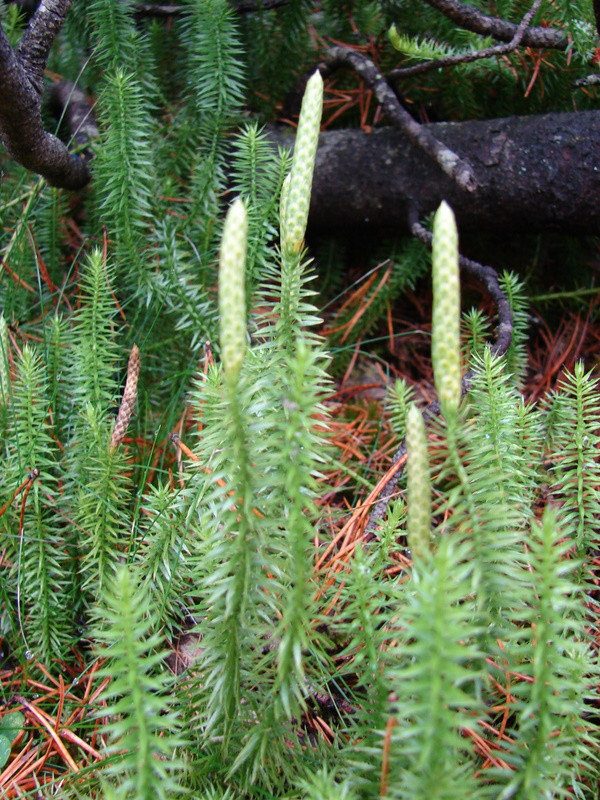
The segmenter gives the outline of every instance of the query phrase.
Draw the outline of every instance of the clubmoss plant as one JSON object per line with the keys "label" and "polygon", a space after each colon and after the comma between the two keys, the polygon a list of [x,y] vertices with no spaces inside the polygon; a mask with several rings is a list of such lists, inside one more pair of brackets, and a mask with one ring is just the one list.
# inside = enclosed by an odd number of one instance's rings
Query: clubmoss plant
{"label": "clubmoss plant", "polygon": [[9,346],[7,322],[3,314],[0,312],[0,406],[5,409],[9,401],[10,374],[9,373]]}
{"label": "clubmoss plant", "polygon": [[424,421],[421,413],[415,404],[411,404],[408,410],[406,422],[407,470],[407,497],[408,501],[407,534],[408,544],[414,559],[419,562],[430,550],[431,516],[431,492],[429,474],[429,461],[427,451],[427,441]]}
{"label": "clubmoss plant", "polygon": [[393,383],[388,389],[386,397],[386,408],[395,434],[400,441],[404,439],[406,434],[407,414],[411,404],[414,400],[415,393],[414,390],[404,379],[400,378]]}
{"label": "clubmoss plant", "polygon": [[598,488],[599,470],[596,455],[598,444],[599,401],[598,382],[592,372],[586,372],[582,362],[577,362],[573,373],[565,376],[558,392],[551,396],[547,411],[547,419],[550,425],[549,454],[552,465],[552,489],[561,500],[562,512],[573,525],[577,550],[580,555],[590,550],[597,541],[597,522],[600,500]]}
{"label": "clubmoss plant", "polygon": [[121,564],[103,589],[95,614],[94,638],[100,655],[106,659],[101,671],[110,681],[102,696],[107,705],[99,714],[103,719],[102,733],[108,740],[107,755],[112,756],[105,771],[106,781],[112,783],[118,798],[133,797],[137,800],[168,799],[183,795],[181,776],[185,770],[180,754],[184,740],[170,693],[173,678],[161,667],[165,654],[161,649],[160,635],[154,631],[149,596],[140,583],[137,574]]}
{"label": "clubmoss plant", "polygon": [[[380,798],[595,798],[598,772],[595,574],[598,518],[598,388],[595,376],[579,363],[541,403],[526,403],[521,393],[526,315],[521,286],[512,275],[504,278],[518,333],[507,357],[494,356],[486,341],[494,325],[480,312],[469,319],[470,389],[461,397],[457,234],[451,210],[443,204],[435,218],[433,361],[442,414],[418,412],[406,383],[392,388],[388,408],[398,440],[397,469],[407,444],[407,465],[382,519],[366,523],[367,508],[351,509],[345,483],[336,509],[327,496],[341,462],[329,442],[332,385],[304,238],[324,87],[318,74],[309,79],[294,155],[275,152],[254,124],[233,133],[243,110],[263,101],[246,88],[247,66],[275,53],[276,80],[303,66],[289,58],[305,42],[314,4],[305,0],[243,14],[224,0],[184,0],[170,24],[145,20],[134,2],[74,0],[85,25],[70,25],[59,42],[55,71],[71,75],[78,56],[91,55],[80,81],[96,96],[101,128],[90,191],[73,199],[3,160],[0,279],[0,637],[29,703],[39,691],[39,665],[57,684],[73,673],[55,731],[83,772],[67,775],[62,761],[47,759],[35,779],[57,778],[39,791],[60,800],[110,798]],[[430,265],[424,246],[412,243],[392,254],[364,293],[369,309],[340,335],[350,352],[402,288]],[[353,4],[352,24],[376,38],[393,12],[412,38],[432,15],[407,2]],[[331,36],[352,31],[345,4],[324,0],[318,10]],[[559,16],[576,33],[580,2],[539,9]],[[124,373],[135,341],[141,354],[137,398]],[[502,58],[491,67],[472,66],[472,77],[494,70],[500,91],[513,76]],[[464,81],[444,94],[445,103],[474,102],[472,86]],[[513,0],[498,0],[497,14],[515,19],[522,11]],[[29,717],[26,746],[47,748],[33,720]],[[57,715],[55,698],[35,697],[36,709]],[[4,10],[12,36],[18,33],[14,10]],[[92,750],[67,735],[66,719]],[[169,58],[181,41],[185,57]],[[94,707],[81,717],[81,700]],[[374,491],[369,474],[357,477]]]}

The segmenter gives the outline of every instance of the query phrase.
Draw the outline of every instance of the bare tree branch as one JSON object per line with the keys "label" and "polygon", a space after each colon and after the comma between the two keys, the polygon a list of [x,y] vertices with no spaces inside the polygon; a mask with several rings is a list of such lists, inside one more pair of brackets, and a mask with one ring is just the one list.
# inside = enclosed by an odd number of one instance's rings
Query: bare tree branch
{"label": "bare tree branch", "polygon": [[233,0],[233,4],[237,11],[244,13],[271,9],[287,5],[290,0]]}
{"label": "bare tree branch", "polygon": [[[456,0],[422,0],[427,4],[439,11],[456,24],[475,33],[486,36],[491,36],[500,41],[510,42],[514,36],[517,28],[515,24],[502,19],[486,15],[471,6]],[[522,40],[523,45],[538,48],[567,50],[568,40],[563,31],[554,28],[532,27],[526,30]]]}
{"label": "bare tree branch", "polygon": [[410,77],[430,71],[459,64],[470,63],[481,59],[503,55],[516,50],[521,44],[530,21],[539,7],[541,0],[535,0],[532,6],[516,29],[513,37],[508,43],[494,46],[477,51],[464,53],[424,62],[412,66],[393,69],[387,76],[388,80]]}
{"label": "bare tree branch", "polygon": [[433,136],[431,131],[417,123],[402,106],[392,89],[371,60],[356,51],[339,46],[328,49],[324,65],[319,65],[320,72],[328,75],[332,70],[341,66],[351,66],[370,87],[392,123],[406,135],[408,139],[431,157],[439,166],[462,190],[473,191],[477,184],[471,166],[445,145]]}
{"label": "bare tree branch", "polygon": [[134,16],[138,19],[149,17],[154,17],[159,18],[164,17],[168,18],[182,15],[185,9],[183,6],[173,5],[162,5],[142,3],[137,3],[134,7]]}
{"label": "bare tree branch", "polygon": [[22,36],[16,51],[17,58],[32,85],[41,97],[43,90],[43,75],[49,53],[54,40],[61,28],[71,4],[72,0],[42,0],[30,21]]}
{"label": "bare tree branch", "polygon": [[90,172],[84,159],[71,155],[64,144],[57,138],[43,129],[41,114],[43,90],[43,73],[50,48],[69,8],[71,0],[43,0],[24,33],[16,54],[0,25],[0,137],[8,153],[20,164],[33,172],[42,175],[51,185],[73,190],[82,188],[90,180]]}

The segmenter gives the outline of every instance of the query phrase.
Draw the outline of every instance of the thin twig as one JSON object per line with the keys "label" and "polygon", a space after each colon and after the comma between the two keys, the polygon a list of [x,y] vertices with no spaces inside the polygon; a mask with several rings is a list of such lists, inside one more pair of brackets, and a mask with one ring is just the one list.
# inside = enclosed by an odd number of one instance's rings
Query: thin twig
{"label": "thin twig", "polygon": [[507,54],[517,49],[522,43],[530,21],[539,7],[541,0],[536,0],[516,28],[512,39],[507,43],[493,46],[476,51],[458,54],[420,63],[412,66],[394,69],[388,75],[388,80],[409,77],[429,71],[459,64],[471,63],[478,60]]}
{"label": "thin twig", "polygon": [[[497,40],[509,42],[514,36],[517,25],[499,18],[486,15],[470,5],[463,3],[458,0],[422,0],[427,4],[440,12],[453,22],[463,28],[484,36],[490,36]],[[567,50],[568,40],[563,31],[555,28],[540,27],[527,28],[522,43],[526,46],[537,48]]]}
{"label": "thin twig", "polygon": [[337,46],[329,49],[326,54],[324,63],[319,65],[319,69],[324,76],[343,66],[348,66],[354,69],[373,91],[377,100],[393,124],[404,133],[411,142],[425,151],[462,190],[472,191],[478,186],[471,165],[434,137],[426,127],[420,125],[402,106],[393,90],[372,61],[361,53],[345,47]]}
{"label": "thin twig", "polygon": [[577,87],[584,86],[596,85],[600,83],[600,74],[594,73],[582,78],[576,79],[572,84]]}

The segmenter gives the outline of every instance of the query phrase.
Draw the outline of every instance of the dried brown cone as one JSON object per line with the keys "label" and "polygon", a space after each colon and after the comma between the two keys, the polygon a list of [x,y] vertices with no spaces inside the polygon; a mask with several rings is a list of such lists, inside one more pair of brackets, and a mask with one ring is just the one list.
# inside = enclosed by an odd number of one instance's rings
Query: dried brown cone
{"label": "dried brown cone", "polygon": [[139,348],[134,344],[131,351],[128,363],[126,382],[121,403],[112,434],[110,444],[111,451],[114,451],[122,442],[126,432],[137,398],[137,386],[140,368],[140,355]]}

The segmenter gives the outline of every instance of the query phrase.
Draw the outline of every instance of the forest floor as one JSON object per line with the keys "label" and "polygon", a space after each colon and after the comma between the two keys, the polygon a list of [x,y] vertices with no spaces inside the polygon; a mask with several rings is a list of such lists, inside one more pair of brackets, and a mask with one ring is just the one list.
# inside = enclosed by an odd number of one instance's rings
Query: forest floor
{"label": "forest floor", "polygon": [[[430,357],[430,298],[421,291],[407,293],[389,313],[383,332],[376,357],[367,354],[358,342],[343,375],[337,380],[328,403],[332,441],[339,466],[324,474],[321,500],[323,541],[315,542],[315,578],[321,587],[333,583],[336,571],[349,560],[357,542],[366,540],[369,517],[385,483],[403,468],[403,459],[393,462],[399,443],[386,417],[385,391],[390,382],[401,376],[413,385],[423,403],[435,398]],[[74,650],[70,663],[0,663],[0,735],[3,716],[18,709],[25,716],[25,726],[12,743],[11,753],[0,771],[0,796],[7,798],[26,796],[43,797],[39,790],[61,782],[68,773],[92,771],[101,757],[99,735],[99,697],[106,683],[97,677],[101,662],[87,663],[84,650]],[[529,343],[529,366],[523,391],[525,398],[533,403],[558,383],[564,370],[572,370],[577,359],[583,359],[588,369],[598,364],[600,357],[600,324],[593,299],[583,311],[566,310],[549,313],[547,308],[532,309]],[[327,719],[326,704],[307,715],[304,725],[308,732],[330,742],[336,736]],[[474,744],[485,762],[493,763],[503,731],[497,730],[478,735]],[[180,642],[170,644],[172,652],[168,665],[178,672],[190,662],[189,644],[183,636]],[[404,572],[411,561],[400,546],[389,568],[390,575]],[[335,314],[326,323],[334,328]]]}
{"label": "forest floor", "polygon": [[[388,420],[385,405],[386,388],[398,377],[412,385],[423,404],[435,399],[430,353],[431,299],[423,281],[418,290],[406,293],[389,311],[378,333],[379,343],[375,354],[359,341],[336,381],[327,403],[332,444],[338,465],[323,474],[320,506],[322,514],[321,541],[315,541],[315,581],[320,588],[333,583],[336,571],[351,558],[356,543],[365,539],[371,513],[383,489],[403,467],[403,458],[394,460],[400,444]],[[25,725],[10,743],[9,754],[0,750],[0,797],[48,797],[68,775],[91,773],[102,759],[100,735],[102,701],[100,696],[108,680],[98,678],[101,660],[89,661],[84,642],[68,662],[40,663],[34,659],[23,663],[7,658],[0,637],[0,742],[2,738],[2,721],[17,710],[24,715]],[[534,403],[556,386],[565,370],[572,371],[577,359],[583,359],[588,370],[600,361],[600,321],[596,308],[598,298],[591,294],[589,304],[561,308],[560,301],[530,308],[531,324],[528,345],[528,367],[523,392],[525,399]],[[338,124],[345,113],[365,131],[378,124],[382,113],[368,88],[338,89],[329,81],[326,95],[323,128]],[[502,727],[495,730],[469,731],[484,766],[495,763],[504,732]],[[336,737],[326,715],[326,698],[302,720],[306,733],[330,742]],[[356,289],[345,294],[341,302],[355,311],[344,333],[352,342],[352,320],[359,320],[364,308],[364,287],[359,283]],[[170,645],[169,667],[178,672],[194,657],[184,636]],[[400,544],[388,569],[390,575],[405,572],[411,561]],[[335,311],[325,320],[328,331],[336,327]],[[322,609],[324,615],[331,611],[331,605]]]}

